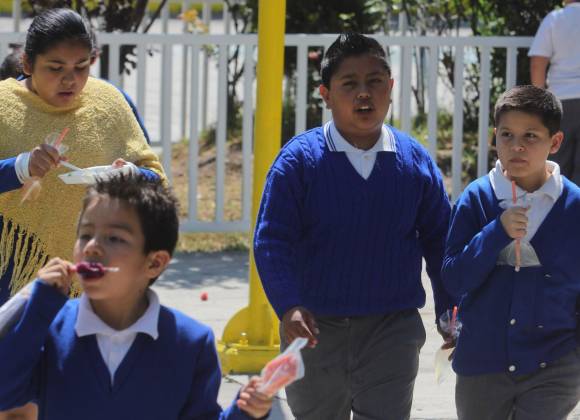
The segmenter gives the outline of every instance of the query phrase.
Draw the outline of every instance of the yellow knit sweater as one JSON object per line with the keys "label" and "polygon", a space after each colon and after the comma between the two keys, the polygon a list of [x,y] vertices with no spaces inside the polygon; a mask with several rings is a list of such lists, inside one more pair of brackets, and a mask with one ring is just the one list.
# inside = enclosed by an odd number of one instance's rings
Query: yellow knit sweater
{"label": "yellow knit sweater", "polygon": [[[45,102],[13,78],[0,82],[0,159],[6,159],[30,150],[42,143],[48,134],[61,131],[68,126],[70,130],[63,143],[70,147],[66,154],[71,163],[79,167],[85,167],[111,164],[116,158],[122,158],[139,166],[150,169],[163,176],[163,170],[157,157],[147,144],[141,129],[124,97],[115,87],[104,81],[89,78],[85,87],[75,102],[65,108],[55,107]],[[39,268],[50,258],[56,256],[70,260],[75,240],[76,226],[86,186],[64,184],[56,175],[69,171],[65,168],[58,168],[49,172],[42,180],[42,189],[38,199],[21,203],[22,189],[0,194],[0,215],[3,219],[3,227],[0,236],[0,278],[6,273],[10,260],[14,260],[14,269],[10,282],[11,294],[16,292],[34,278]]]}

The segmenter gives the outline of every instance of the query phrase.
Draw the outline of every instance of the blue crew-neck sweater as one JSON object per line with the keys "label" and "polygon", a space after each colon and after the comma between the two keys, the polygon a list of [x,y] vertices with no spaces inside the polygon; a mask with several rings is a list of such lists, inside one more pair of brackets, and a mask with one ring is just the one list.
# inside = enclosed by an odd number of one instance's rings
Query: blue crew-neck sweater
{"label": "blue crew-neck sweater", "polygon": [[540,266],[522,268],[517,273],[513,266],[497,264],[499,253],[513,241],[506,233],[499,219],[503,211],[490,183],[489,175],[472,182],[462,194],[453,209],[442,274],[445,286],[451,294],[461,300],[458,317],[462,324],[453,361],[454,370],[461,375],[477,375],[503,372],[512,375],[529,374],[547,367],[578,346],[578,303],[580,299],[580,189],[565,178],[562,193],[530,241],[540,261]]}
{"label": "blue crew-neck sweater", "polygon": [[223,413],[216,401],[221,378],[213,335],[210,329],[175,310],[161,306],[158,328],[159,336],[157,341],[145,334],[139,333],[115,374],[114,385],[111,385],[110,374],[100,354],[95,335],[78,338],[74,329],[78,312],[78,299],[69,301],[54,288],[37,281],[34,285],[32,295],[20,320],[8,334],[0,340],[0,412],[33,401],[39,404],[39,420],[81,419],[86,420],[125,420],[129,419],[150,420],[196,419],[200,420],[233,419],[250,419],[234,403]]}
{"label": "blue crew-neck sweater", "polygon": [[327,143],[321,126],[291,139],[281,151],[268,173],[254,235],[254,255],[261,280],[268,298],[279,318],[293,306],[304,306],[317,316],[359,316],[385,314],[424,306],[426,295],[421,282],[422,258],[425,258],[434,293],[436,311],[438,315],[451,306],[451,301],[441,285],[440,272],[450,211],[449,203],[439,171],[425,149],[407,134],[388,127],[394,133],[396,152],[379,151],[369,179],[362,178],[352,166],[344,152],[334,152]]}

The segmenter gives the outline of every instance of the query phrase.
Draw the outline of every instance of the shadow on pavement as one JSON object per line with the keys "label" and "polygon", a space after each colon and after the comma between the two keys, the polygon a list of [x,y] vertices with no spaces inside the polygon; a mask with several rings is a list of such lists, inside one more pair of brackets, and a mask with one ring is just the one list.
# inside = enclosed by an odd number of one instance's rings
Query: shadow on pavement
{"label": "shadow on pavement", "polygon": [[228,252],[226,253],[192,253],[188,254],[182,253],[175,254],[168,268],[156,283],[156,287],[168,289],[193,288],[212,286],[220,287],[224,289],[230,289],[239,288],[240,283],[247,284],[248,280],[248,252]]}

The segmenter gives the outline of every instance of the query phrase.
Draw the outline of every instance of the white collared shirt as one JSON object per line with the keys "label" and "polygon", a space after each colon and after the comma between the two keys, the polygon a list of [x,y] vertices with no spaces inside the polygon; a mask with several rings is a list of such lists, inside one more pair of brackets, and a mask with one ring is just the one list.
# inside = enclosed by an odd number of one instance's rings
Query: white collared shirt
{"label": "white collared shirt", "polygon": [[[530,207],[527,213],[528,219],[527,233],[524,240],[529,242],[533,237],[551,209],[563,191],[563,184],[559,166],[556,162],[546,161],[547,168],[551,175],[544,184],[537,190],[531,193],[524,190],[516,186],[517,206]],[[511,181],[505,177],[501,162],[498,160],[495,167],[489,173],[491,184],[496,196],[500,202],[501,208],[508,208],[513,206],[512,187]]]}
{"label": "white collared shirt", "polygon": [[78,337],[82,337],[95,334],[101,355],[109,371],[111,378],[111,384],[113,384],[115,372],[128,352],[138,333],[144,333],[150,335],[155,341],[158,337],[158,323],[160,308],[159,298],[153,290],[149,289],[147,293],[149,304],[147,310],[136,322],[126,329],[118,331],[112,328],[103,322],[95,313],[92,308],[88,297],[84,294],[81,296],[78,309],[78,315],[75,326],[75,331]]}
{"label": "white collared shirt", "polygon": [[377,152],[381,151],[392,152],[396,153],[396,145],[394,136],[391,130],[385,125],[382,126],[381,134],[373,147],[368,150],[364,150],[356,148],[343,137],[336,128],[335,123],[331,120],[324,125],[324,133],[328,148],[333,152],[344,152],[357,173],[366,180],[370,176],[376,160]]}

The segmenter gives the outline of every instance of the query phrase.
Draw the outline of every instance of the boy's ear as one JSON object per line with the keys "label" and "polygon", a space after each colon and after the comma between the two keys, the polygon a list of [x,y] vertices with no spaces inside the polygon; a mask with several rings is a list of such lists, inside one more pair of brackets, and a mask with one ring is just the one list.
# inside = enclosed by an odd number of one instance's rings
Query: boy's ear
{"label": "boy's ear", "polygon": [[171,259],[170,253],[164,250],[160,250],[158,251],[151,251],[148,256],[146,266],[147,273],[147,277],[151,278],[155,278],[161,275],[169,263]]}
{"label": "boy's ear", "polygon": [[32,73],[32,65],[29,58],[26,53],[23,53],[21,57],[22,62],[22,66],[23,72],[26,76],[30,76]]}
{"label": "boy's ear", "polygon": [[325,103],[327,109],[331,109],[329,107],[329,89],[323,84],[322,83],[319,87],[319,92]]}
{"label": "boy's ear", "polygon": [[561,145],[564,140],[564,135],[562,131],[558,131],[558,132],[554,134],[551,138],[551,141],[550,154],[553,154],[557,152],[561,146]]}

